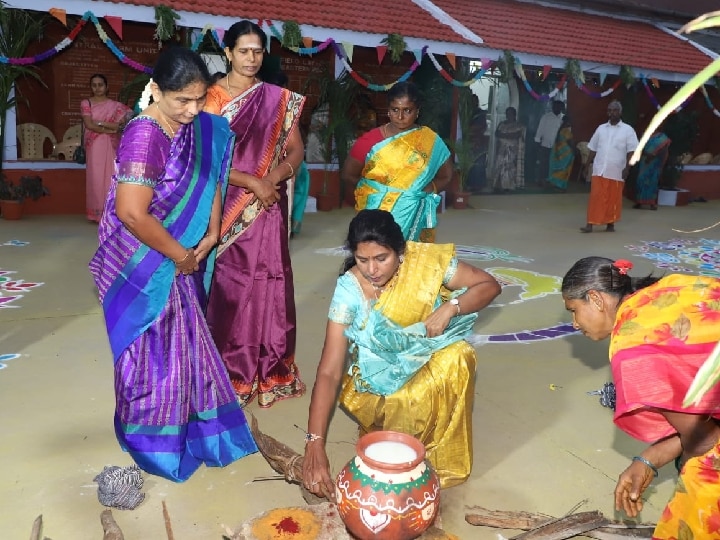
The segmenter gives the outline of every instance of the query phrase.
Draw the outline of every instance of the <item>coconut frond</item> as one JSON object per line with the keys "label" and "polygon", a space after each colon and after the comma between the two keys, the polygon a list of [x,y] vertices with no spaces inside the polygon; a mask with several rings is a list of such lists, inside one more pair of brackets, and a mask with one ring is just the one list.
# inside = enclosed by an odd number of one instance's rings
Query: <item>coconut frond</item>
{"label": "coconut frond", "polygon": [[281,43],[283,47],[289,48],[291,49],[299,47],[302,41],[302,33],[299,25],[295,20],[284,21],[282,27],[283,31]]}
{"label": "coconut frond", "polygon": [[162,4],[156,6],[154,11],[155,15],[156,27],[154,37],[160,42],[166,41],[175,35],[176,29],[176,21],[180,19],[180,16],[172,8]]}
{"label": "coconut frond", "polygon": [[387,45],[392,62],[397,63],[401,60],[403,54],[407,47],[407,45],[402,35],[395,33],[391,33],[380,42]]}

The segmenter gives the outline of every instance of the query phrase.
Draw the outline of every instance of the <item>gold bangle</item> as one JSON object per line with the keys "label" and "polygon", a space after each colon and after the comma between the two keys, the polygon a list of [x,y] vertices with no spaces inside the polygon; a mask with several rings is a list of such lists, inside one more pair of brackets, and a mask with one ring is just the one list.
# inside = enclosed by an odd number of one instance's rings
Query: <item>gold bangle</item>
{"label": "gold bangle", "polygon": [[290,168],[291,172],[289,178],[293,177],[295,174],[294,168],[293,167],[289,162],[285,161],[284,163]]}
{"label": "gold bangle", "polygon": [[186,254],[184,258],[178,261],[174,261],[176,266],[181,265],[187,261],[190,255],[191,250],[189,249],[187,249]]}

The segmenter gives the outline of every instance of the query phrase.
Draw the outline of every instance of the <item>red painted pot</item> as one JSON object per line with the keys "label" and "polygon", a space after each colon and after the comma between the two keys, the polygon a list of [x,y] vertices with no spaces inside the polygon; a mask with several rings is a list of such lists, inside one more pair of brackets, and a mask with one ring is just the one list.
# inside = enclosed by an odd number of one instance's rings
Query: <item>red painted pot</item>
{"label": "red painted pot", "polygon": [[10,220],[18,220],[22,218],[23,212],[23,203],[19,201],[15,200],[0,200],[0,215],[3,219]]}
{"label": "red painted pot", "polygon": [[363,436],[356,445],[357,456],[350,460],[339,474],[336,481],[336,496],[338,511],[349,532],[360,540],[410,540],[418,537],[433,523],[440,506],[440,484],[436,474],[425,460],[425,449],[420,441],[409,435],[392,431],[376,431]]}

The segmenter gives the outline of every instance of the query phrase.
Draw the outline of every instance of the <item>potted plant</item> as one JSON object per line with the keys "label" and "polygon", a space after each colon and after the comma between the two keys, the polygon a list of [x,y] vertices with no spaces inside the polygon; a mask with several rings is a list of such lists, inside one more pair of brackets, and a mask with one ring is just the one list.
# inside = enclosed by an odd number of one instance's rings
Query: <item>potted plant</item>
{"label": "potted plant", "polygon": [[[312,115],[322,119],[322,125],[315,128],[319,139],[324,168],[322,187],[317,196],[318,210],[329,210],[335,207],[338,202],[342,203],[344,196],[344,186],[339,185],[339,171],[343,166],[355,135],[358,114],[355,108],[359,92],[359,85],[352,78],[348,72],[344,70],[337,78],[327,67],[323,72],[307,80],[305,88],[314,83],[319,86],[318,103]],[[338,183],[338,190],[331,189],[333,180]]]}
{"label": "potted plant", "polygon": [[[28,45],[33,41],[41,38],[46,18],[42,13],[7,7],[6,3],[0,0],[0,55],[8,58],[21,57],[26,55]],[[6,123],[9,111],[16,107],[18,97],[15,82],[22,77],[31,77],[43,84],[34,66],[9,63],[0,63],[0,158],[5,148]],[[0,171],[2,168],[2,159],[0,159]]]}
{"label": "potted plant", "polygon": [[448,145],[454,155],[455,165],[455,171],[454,178],[451,184],[452,188],[450,195],[453,208],[460,209],[467,208],[470,194],[467,190],[467,183],[472,169],[478,157],[471,136],[471,124],[475,108],[475,100],[471,90],[465,87],[458,90],[459,94],[458,103],[458,117],[461,137],[453,141],[448,141]]}
{"label": "potted plant", "polygon": [[15,183],[7,179],[4,175],[0,175],[0,214],[4,219],[11,220],[16,220],[22,218],[23,208],[23,204],[26,199],[36,200],[50,193],[42,183],[41,176],[23,176]]}

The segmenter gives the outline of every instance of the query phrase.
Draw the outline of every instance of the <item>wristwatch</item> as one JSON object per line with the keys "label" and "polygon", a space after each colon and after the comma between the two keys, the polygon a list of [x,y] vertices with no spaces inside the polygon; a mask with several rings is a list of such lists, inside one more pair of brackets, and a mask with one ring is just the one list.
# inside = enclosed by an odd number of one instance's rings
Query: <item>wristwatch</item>
{"label": "wristwatch", "polygon": [[457,310],[456,316],[459,316],[460,314],[460,306],[459,299],[457,298],[453,298],[449,300],[449,303],[455,306]]}

